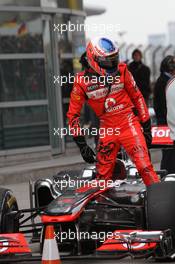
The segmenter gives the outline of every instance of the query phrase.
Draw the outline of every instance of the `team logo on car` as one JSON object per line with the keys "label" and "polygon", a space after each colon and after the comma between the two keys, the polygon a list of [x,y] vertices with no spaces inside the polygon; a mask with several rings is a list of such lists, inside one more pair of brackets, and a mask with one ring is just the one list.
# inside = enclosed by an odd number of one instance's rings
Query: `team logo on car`
{"label": "team logo on car", "polygon": [[116,104],[116,100],[113,98],[107,98],[105,102],[105,108],[108,109],[112,109]]}

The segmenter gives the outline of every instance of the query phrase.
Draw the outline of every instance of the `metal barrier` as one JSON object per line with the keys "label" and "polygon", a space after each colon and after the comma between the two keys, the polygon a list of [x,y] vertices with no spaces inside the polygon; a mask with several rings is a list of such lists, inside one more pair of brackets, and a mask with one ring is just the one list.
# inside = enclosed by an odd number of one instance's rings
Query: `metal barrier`
{"label": "metal barrier", "polygon": [[160,66],[162,59],[168,55],[175,55],[175,46],[171,45],[165,46],[158,45],[160,46],[154,46],[150,44],[146,46],[142,45],[127,44],[125,42],[120,45],[120,52],[121,60],[126,62],[129,63],[132,59],[132,54],[133,50],[137,48],[141,50],[143,55],[143,61],[146,65],[150,67],[151,73],[151,82],[154,84],[160,73]]}

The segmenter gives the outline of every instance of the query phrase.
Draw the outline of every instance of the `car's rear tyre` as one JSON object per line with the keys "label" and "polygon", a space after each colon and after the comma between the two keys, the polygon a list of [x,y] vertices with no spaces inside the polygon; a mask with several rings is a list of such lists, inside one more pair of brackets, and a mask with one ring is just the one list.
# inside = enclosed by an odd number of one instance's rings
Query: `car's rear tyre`
{"label": "car's rear tyre", "polygon": [[174,232],[172,233],[175,234],[175,182],[171,181],[167,182],[164,182],[158,183],[148,187],[147,190],[146,208],[147,214],[147,224],[148,230],[161,230],[170,229]]}
{"label": "car's rear tyre", "polygon": [[[167,182],[163,182],[155,184],[152,185],[147,188],[146,210],[147,216],[146,214],[147,226],[148,230],[150,230],[159,231],[157,230],[163,231],[167,229],[172,229],[173,248],[175,248],[175,181],[169,181]],[[159,261],[162,259],[162,261],[166,262],[173,261],[169,256],[168,252],[165,254],[168,254],[164,256],[159,252],[157,256],[154,257]],[[170,253],[174,253],[174,251]]]}
{"label": "car's rear tyre", "polygon": [[14,233],[19,231],[19,220],[16,214],[17,210],[18,212],[18,207],[16,199],[13,195],[11,191],[11,190],[0,188],[0,233]]}

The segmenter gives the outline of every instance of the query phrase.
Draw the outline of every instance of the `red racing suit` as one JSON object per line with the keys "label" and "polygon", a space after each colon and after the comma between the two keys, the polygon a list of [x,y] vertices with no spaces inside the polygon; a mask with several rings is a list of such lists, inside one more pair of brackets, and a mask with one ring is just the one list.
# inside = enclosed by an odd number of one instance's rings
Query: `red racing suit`
{"label": "red racing suit", "polygon": [[[97,170],[97,178],[110,179],[112,175],[115,164],[117,153],[122,145],[134,163],[145,184],[149,185],[155,182],[159,182],[158,177],[154,170],[150,160],[146,143],[141,127],[140,122],[145,122],[150,118],[149,115],[148,110],[143,97],[136,84],[131,74],[128,70],[126,64],[120,63],[118,67],[119,72],[119,76],[113,80],[110,86],[98,81],[94,84],[94,79],[90,78],[85,78],[86,72],[84,71],[77,74],[75,80],[71,96],[69,108],[67,115],[70,127],[74,129],[74,136],[82,135],[80,124],[80,113],[83,105],[86,101],[100,119],[100,129],[107,132],[101,136],[100,135],[97,151],[97,162],[96,166]],[[132,112],[135,107],[138,113],[137,116]],[[89,72],[94,72],[90,68]]]}

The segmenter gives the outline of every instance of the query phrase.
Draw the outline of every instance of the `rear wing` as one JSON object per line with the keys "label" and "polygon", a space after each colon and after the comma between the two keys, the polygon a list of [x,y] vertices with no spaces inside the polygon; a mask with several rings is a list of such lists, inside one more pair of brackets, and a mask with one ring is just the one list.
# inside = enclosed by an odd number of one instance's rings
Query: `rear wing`
{"label": "rear wing", "polygon": [[174,144],[173,140],[170,137],[170,128],[167,126],[152,126],[152,143],[151,148],[171,148],[175,147]]}

